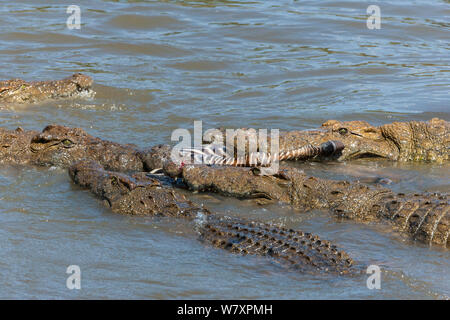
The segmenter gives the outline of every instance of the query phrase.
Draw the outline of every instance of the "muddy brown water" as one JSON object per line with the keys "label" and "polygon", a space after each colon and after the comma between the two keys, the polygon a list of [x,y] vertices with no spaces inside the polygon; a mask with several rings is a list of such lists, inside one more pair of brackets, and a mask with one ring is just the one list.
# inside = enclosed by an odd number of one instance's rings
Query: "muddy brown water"
{"label": "muddy brown water", "polygon": [[[250,127],[292,129],[313,129],[328,119],[352,120],[359,119],[378,124],[399,120],[427,120],[435,116],[450,120],[449,96],[449,1],[378,1],[383,21],[379,31],[366,28],[366,8],[373,3],[361,1],[75,1],[81,8],[81,30],[70,30],[66,28],[67,6],[57,1],[4,1],[0,7],[0,79],[20,77],[29,80],[63,78],[74,72],[82,72],[95,77],[95,98],[53,102],[32,106],[5,106],[0,108],[1,127],[39,129],[50,123],[82,127],[92,134],[110,140],[147,146],[170,141],[171,131],[177,128],[192,129],[194,120],[202,120],[204,127]],[[383,270],[380,291],[366,288],[366,276],[357,277],[315,276],[290,272],[261,258],[237,256],[208,247],[197,241],[192,224],[182,220],[129,217],[111,213],[94,197],[72,185],[65,170],[1,166],[0,171],[0,298],[142,298],[146,299],[197,298],[252,298],[295,299],[324,298],[381,299],[450,298],[450,251],[415,243],[390,232],[382,225],[365,225],[333,219],[327,212],[302,212],[277,204],[261,207],[250,202],[210,195],[197,194],[190,197],[221,213],[272,222],[315,233],[334,242],[363,264],[378,264]],[[342,179],[360,179],[369,183],[381,177],[391,179],[390,187],[398,191],[450,191],[450,165],[401,164],[379,161],[359,161],[352,163],[294,164],[311,174]],[[81,290],[69,290],[66,286],[66,267],[79,264],[82,273]]]}

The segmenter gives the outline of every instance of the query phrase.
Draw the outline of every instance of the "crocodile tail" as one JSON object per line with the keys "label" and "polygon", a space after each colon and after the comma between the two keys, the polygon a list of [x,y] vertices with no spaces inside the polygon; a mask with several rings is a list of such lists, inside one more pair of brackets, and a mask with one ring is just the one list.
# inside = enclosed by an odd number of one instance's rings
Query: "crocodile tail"
{"label": "crocodile tail", "polygon": [[446,247],[450,247],[449,231],[450,229],[450,209],[448,196],[440,194],[416,194],[412,195],[398,194],[396,195],[392,194],[384,199],[384,206],[382,212],[387,219],[391,220],[398,229],[410,234],[416,240],[427,243],[440,245]]}
{"label": "crocodile tail", "polygon": [[353,266],[354,262],[345,252],[339,250],[333,245],[329,241],[321,240],[318,236],[290,229],[278,227],[268,224],[246,221],[241,219],[225,217],[209,216],[208,219],[199,226],[200,238],[204,242],[212,244],[214,247],[221,248],[234,253],[246,255],[254,255],[270,257],[273,261],[293,268],[304,272],[320,270],[326,272],[335,272],[341,274],[347,274],[354,270]]}

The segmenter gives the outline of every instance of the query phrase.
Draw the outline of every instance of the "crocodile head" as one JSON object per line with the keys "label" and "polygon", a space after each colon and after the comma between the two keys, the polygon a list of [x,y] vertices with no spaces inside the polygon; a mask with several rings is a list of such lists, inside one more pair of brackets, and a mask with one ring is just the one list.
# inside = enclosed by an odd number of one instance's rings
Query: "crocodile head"
{"label": "crocodile head", "polygon": [[319,134],[325,139],[332,139],[341,141],[346,146],[338,156],[338,160],[347,160],[361,158],[377,158],[396,159],[398,156],[398,150],[393,143],[384,137],[382,131],[379,127],[375,127],[364,121],[354,121],[342,122],[334,120],[330,120],[321,125],[324,130],[323,135]]}
{"label": "crocodile head", "polygon": [[29,149],[30,139],[39,132],[35,131],[26,131],[19,127],[15,130],[11,130],[0,128],[0,163],[21,164],[25,164],[29,162],[33,154]]}
{"label": "crocodile head", "polygon": [[129,144],[120,144],[94,137],[90,135],[80,128],[73,128],[60,125],[49,125],[40,133],[33,136],[30,143],[31,158],[34,164],[48,166],[67,167],[76,162],[82,160],[92,160],[97,161],[107,169],[119,171],[143,171],[143,164],[140,153],[135,145]]}
{"label": "crocodile head", "polygon": [[92,86],[93,82],[92,78],[86,75],[80,73],[76,73],[71,76],[62,80],[50,81],[39,81],[27,82],[20,79],[16,79],[4,81],[0,81],[0,102],[17,104],[26,103],[34,103],[44,101],[50,99],[55,99],[75,97],[83,93],[93,94]]}
{"label": "crocodile head", "polygon": [[[279,141],[279,147],[280,151],[294,150],[307,145],[311,145],[318,146],[328,141],[339,141],[343,143],[344,149],[331,155],[317,157],[321,159],[328,158],[343,160],[371,157],[394,159],[398,157],[398,150],[392,142],[387,140],[379,127],[375,127],[364,121],[354,121],[342,122],[334,120],[330,120],[322,124],[321,129],[311,130],[297,130],[280,132]],[[237,135],[241,135],[253,143],[259,143],[255,129],[245,129],[237,129]],[[225,141],[227,137],[223,129],[218,131],[217,135],[223,135],[221,140],[219,136],[219,141]],[[212,140],[216,141],[215,134]],[[237,145],[236,138],[233,144]],[[205,140],[206,143],[210,143],[210,140]]]}
{"label": "crocodile head", "polygon": [[334,120],[330,120],[322,124],[322,128],[318,130],[291,131],[280,134],[280,149],[294,149],[307,144],[319,145],[329,140],[337,140],[342,142],[346,148],[339,153],[334,154],[333,158],[340,160],[348,160],[362,158],[382,158],[401,161],[426,161],[441,162],[449,160],[450,138],[450,122],[436,118],[426,122],[413,121],[407,122],[395,122],[376,127],[364,121],[349,121],[343,122]]}
{"label": "crocodile head", "polygon": [[86,75],[80,73],[76,73],[71,76],[72,77],[67,78],[67,79],[76,85],[78,91],[89,90],[91,89],[93,83],[93,79],[90,77]]}
{"label": "crocodile head", "polygon": [[71,76],[67,78],[60,81],[56,81],[57,87],[52,97],[56,98],[60,98],[76,96],[82,93],[93,93],[92,89],[93,79],[86,75],[80,73],[76,73]]}
{"label": "crocodile head", "polygon": [[332,156],[319,157],[320,159],[325,158],[330,158],[340,160],[347,160],[361,158],[380,158],[395,159],[398,155],[398,149],[390,142],[384,138],[380,129],[371,125],[364,121],[354,121],[342,122],[334,120],[330,120],[322,124],[322,128],[314,130],[301,130],[289,131],[280,133],[280,137],[279,144],[280,150],[290,150],[311,144],[317,146],[331,140],[343,142],[345,148],[339,152],[334,153]]}
{"label": "crocodile head", "polygon": [[[80,73],[76,73],[71,76],[62,80],[56,81],[52,81],[30,82],[30,94],[32,94],[30,100],[40,101],[47,99],[55,99],[68,98],[80,96],[80,94],[93,94],[92,87],[93,81],[91,77]],[[38,92],[34,90],[33,86],[37,88]]]}
{"label": "crocodile head", "polygon": [[71,128],[59,125],[49,125],[40,133],[31,138],[30,149],[34,154],[35,161],[40,165],[48,165],[66,167],[75,162],[93,156],[89,155],[87,145],[95,141],[96,139],[88,134],[83,130],[79,128]]}
{"label": "crocodile head", "polygon": [[198,213],[203,214],[209,214],[208,210],[191,202],[182,194],[169,187],[164,186],[160,181],[150,177],[145,173],[139,172],[132,175],[106,170],[98,163],[94,161],[81,161],[74,164],[69,167],[69,175],[74,182],[82,187],[88,188],[95,194],[104,200],[106,205],[116,212],[124,214],[141,215],[174,216],[194,218]]}
{"label": "crocodile head", "polygon": [[345,148],[339,156],[339,160],[346,160],[360,158],[384,158],[392,160],[405,161],[424,161],[441,162],[449,160],[450,151],[450,122],[441,119],[435,118],[425,122],[420,121],[400,122],[395,122],[376,127],[373,126],[364,121],[353,121],[343,122],[332,120],[325,122],[322,126],[324,131],[321,135],[323,140],[333,139],[338,140],[344,143]]}

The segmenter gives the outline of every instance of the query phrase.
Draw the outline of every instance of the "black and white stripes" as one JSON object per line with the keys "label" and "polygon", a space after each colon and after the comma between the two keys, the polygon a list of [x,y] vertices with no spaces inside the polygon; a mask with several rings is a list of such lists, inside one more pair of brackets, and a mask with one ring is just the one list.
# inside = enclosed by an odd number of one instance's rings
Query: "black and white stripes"
{"label": "black and white stripes", "polygon": [[283,150],[278,153],[254,152],[240,156],[230,156],[226,151],[224,147],[219,147],[216,145],[209,145],[199,148],[185,148],[180,150],[180,158],[184,159],[187,162],[202,164],[252,167],[269,166],[276,161],[291,160],[305,160],[320,156],[329,156],[344,149],[343,143],[339,141],[327,141],[319,146],[307,145],[297,149],[289,150]]}

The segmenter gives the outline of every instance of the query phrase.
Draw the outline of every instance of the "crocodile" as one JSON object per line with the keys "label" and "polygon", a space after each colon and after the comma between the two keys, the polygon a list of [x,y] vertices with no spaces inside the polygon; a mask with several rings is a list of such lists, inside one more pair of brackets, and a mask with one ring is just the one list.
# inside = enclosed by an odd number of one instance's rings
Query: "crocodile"
{"label": "crocodile", "polygon": [[144,171],[144,163],[141,152],[135,145],[129,144],[120,144],[98,138],[90,135],[80,128],[74,128],[58,125],[48,125],[40,132],[32,130],[28,131],[18,127],[16,130],[0,129],[0,163],[9,164],[25,164],[41,166],[53,166],[66,168],[77,161],[84,159],[96,160],[107,168],[112,170],[123,171]]}
{"label": "crocodile", "polygon": [[69,175],[74,183],[89,190],[103,201],[113,212],[132,215],[161,216],[184,218],[195,222],[195,227],[201,241],[207,244],[238,254],[263,256],[268,257],[274,262],[293,268],[302,272],[322,272],[344,274],[354,273],[357,269],[354,262],[347,253],[339,249],[329,241],[320,239],[317,235],[280,227],[273,224],[250,221],[240,218],[234,218],[215,214],[203,206],[193,203],[175,189],[166,186],[158,180],[153,178],[142,172],[128,174],[106,170],[99,163],[92,161],[79,161],[68,168]]}
{"label": "crocodile", "polygon": [[[346,146],[341,152],[330,155],[315,157],[318,161],[330,158],[343,161],[361,158],[382,158],[397,161],[424,161],[442,163],[449,160],[450,154],[450,122],[436,118],[426,121],[395,122],[375,127],[364,121],[345,121],[329,120],[322,124],[321,128],[316,130],[299,130],[280,132],[279,139],[279,148],[280,152],[309,144],[318,145],[330,140],[339,140]],[[240,134],[257,145],[256,129],[237,129],[235,138]],[[222,129],[211,135],[207,142],[216,141],[226,141],[226,135]],[[270,137],[267,142],[270,143]]]}
{"label": "crocodile", "polygon": [[[20,129],[12,130],[0,129],[0,163],[27,164],[46,166],[57,166],[66,168],[80,160],[95,160],[108,170],[117,171],[148,171],[154,166],[159,167],[163,164],[166,174],[173,176],[180,175],[184,183],[194,190],[212,190],[243,198],[254,198],[280,201],[302,207],[306,210],[317,208],[328,208],[342,216],[358,220],[388,220],[397,228],[424,242],[437,243],[448,246],[448,203],[446,195],[433,196],[426,194],[402,198],[388,189],[378,189],[360,184],[341,182],[310,177],[307,182],[318,181],[314,191],[306,192],[307,188],[303,182],[306,178],[304,174],[291,168],[286,168],[272,176],[255,177],[260,168],[249,168],[205,166],[176,166],[171,175],[170,146],[160,145],[147,150],[139,150],[135,145],[123,145],[93,137],[80,128],[72,128],[56,125],[49,125],[41,132]],[[325,190],[330,190],[340,197],[331,198]],[[398,201],[400,207],[396,209],[395,205],[388,205],[389,201]],[[416,215],[421,215],[418,224],[414,226]],[[286,172],[290,172],[292,177],[285,179]],[[399,219],[395,217],[407,214],[406,218]],[[377,207],[381,208],[375,214],[373,210]],[[404,221],[403,226],[399,221]],[[342,186],[342,190],[337,189]]]}
{"label": "crocodile", "polygon": [[[163,164],[171,161],[172,148],[166,145],[158,145],[151,148],[141,150],[131,144],[120,144],[101,139],[90,135],[80,128],[74,128],[58,125],[47,125],[42,132],[34,131],[26,131],[21,128],[14,130],[0,129],[0,163],[19,164],[28,164],[42,166],[54,166],[66,168],[75,162],[84,159],[96,160],[109,169],[117,171],[150,171],[155,168],[162,168]],[[344,146],[338,142],[331,141],[317,147],[311,146],[306,146],[278,155],[270,155],[264,158],[266,162],[258,165],[268,165],[274,157],[285,159],[302,157],[306,158],[325,153],[330,153],[336,150],[341,150]],[[214,163],[228,159],[220,156],[214,156],[208,159]]]}
{"label": "crocodile", "polygon": [[[164,144],[141,150],[132,144],[120,144],[101,139],[90,135],[81,128],[73,128],[60,125],[49,125],[41,132],[24,130],[20,128],[13,130],[4,129],[0,128],[0,163],[12,163],[67,167],[74,162],[84,159],[89,159],[98,161],[108,169],[119,171],[133,170],[138,171],[149,171],[171,165],[171,155],[172,147]],[[378,128],[373,127],[362,129],[349,123],[364,123],[354,121],[346,123],[340,123],[333,121],[328,121],[325,126],[328,130],[312,131],[293,131],[285,133],[280,136],[280,153],[292,150],[300,150],[309,145],[318,146],[332,140],[344,143],[337,148],[338,152],[313,154],[319,159],[332,157],[341,160],[352,159],[372,155],[376,155],[394,160],[418,159],[412,156],[422,154],[424,159],[440,161],[448,160],[449,154],[449,123],[443,120],[433,119],[427,122],[394,123],[385,125]],[[380,132],[391,140],[378,137],[376,132]],[[414,134],[414,140],[408,140]],[[397,144],[393,142],[396,138]],[[422,134],[418,132],[427,132]]]}
{"label": "crocodile", "polygon": [[192,165],[186,165],[182,168],[181,178],[188,188],[194,191],[215,192],[239,198],[256,199],[262,204],[272,201],[276,201],[292,205],[305,211],[313,209],[320,209],[329,210],[339,217],[350,219],[361,222],[386,221],[394,230],[407,235],[420,242],[450,247],[450,212],[450,200],[447,194],[427,193],[406,194],[400,193],[395,193],[389,189],[379,186],[370,186],[357,182],[323,179],[306,175],[303,171],[296,168],[286,167],[281,167],[277,174],[268,176],[260,175],[257,168],[228,167],[220,166]]}
{"label": "crocodile", "polygon": [[44,81],[35,81],[29,82],[19,79],[0,81],[0,103],[16,104],[35,103],[51,99],[61,99],[79,96],[84,93],[85,94],[93,95],[92,87],[93,79],[88,76],[80,73],[76,73],[71,76],[62,80]]}

